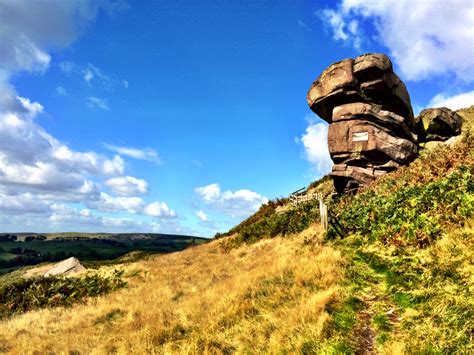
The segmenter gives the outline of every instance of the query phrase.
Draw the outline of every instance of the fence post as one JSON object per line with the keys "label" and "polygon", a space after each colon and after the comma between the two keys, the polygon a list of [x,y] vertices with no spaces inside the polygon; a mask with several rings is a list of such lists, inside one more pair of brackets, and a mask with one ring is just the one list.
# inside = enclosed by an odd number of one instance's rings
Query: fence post
{"label": "fence post", "polygon": [[328,216],[327,211],[328,213],[327,206],[322,198],[319,199],[320,215],[321,224],[326,232],[327,228],[328,230]]}

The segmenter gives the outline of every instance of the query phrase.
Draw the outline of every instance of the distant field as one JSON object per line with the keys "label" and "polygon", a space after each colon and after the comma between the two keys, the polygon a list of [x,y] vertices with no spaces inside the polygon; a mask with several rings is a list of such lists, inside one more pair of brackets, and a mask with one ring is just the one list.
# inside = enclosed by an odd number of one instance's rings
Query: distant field
{"label": "distant field", "polygon": [[37,264],[49,261],[58,261],[73,256],[82,261],[96,261],[111,260],[133,251],[142,251],[156,253],[167,253],[182,250],[191,245],[205,243],[207,239],[198,237],[160,234],[100,234],[74,233],[40,234],[27,233],[15,234],[0,234],[0,274],[5,273],[24,266]]}

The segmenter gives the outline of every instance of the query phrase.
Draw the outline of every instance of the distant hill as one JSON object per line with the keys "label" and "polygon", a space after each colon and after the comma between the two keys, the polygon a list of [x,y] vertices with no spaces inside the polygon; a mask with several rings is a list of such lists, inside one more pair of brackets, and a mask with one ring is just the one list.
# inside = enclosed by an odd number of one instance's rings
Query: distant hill
{"label": "distant hill", "polygon": [[66,233],[0,233],[0,274],[8,272],[24,266],[38,264],[44,262],[59,261],[73,256],[83,261],[88,262],[89,266],[96,266],[102,262],[118,258],[133,251],[142,251],[148,253],[167,253],[182,250],[189,246],[201,244],[209,241],[204,238],[182,235],[143,233],[121,233],[117,234],[103,233],[78,233],[70,232]]}

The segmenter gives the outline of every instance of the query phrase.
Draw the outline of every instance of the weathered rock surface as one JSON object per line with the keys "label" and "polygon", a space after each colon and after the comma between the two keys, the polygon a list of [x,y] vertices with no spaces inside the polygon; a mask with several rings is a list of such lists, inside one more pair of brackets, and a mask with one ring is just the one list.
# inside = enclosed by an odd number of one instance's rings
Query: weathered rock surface
{"label": "weathered rock surface", "polygon": [[417,129],[420,136],[420,141],[426,142],[433,141],[444,141],[449,139],[450,137],[458,135],[461,133],[462,123],[462,117],[448,108],[431,108],[421,111],[416,120]]}
{"label": "weathered rock surface", "polygon": [[382,109],[382,106],[373,104],[355,102],[357,103],[346,104],[335,107],[333,111],[332,120],[334,122],[345,120],[352,120],[365,119],[389,130],[397,136],[407,139],[415,143],[417,142],[417,136],[409,128],[407,124],[407,119],[392,112]]}
{"label": "weathered rock surface", "polygon": [[329,151],[334,164],[331,174],[337,193],[354,191],[368,184],[380,176],[412,161],[417,157],[419,148],[424,147],[428,148],[441,142],[451,142],[450,138],[461,133],[462,119],[458,114],[446,108],[425,109],[415,120],[409,94],[405,85],[393,71],[392,63],[386,55],[370,53],[359,56],[354,59],[346,59],[330,65],[312,84],[307,95],[307,103],[313,111],[330,124],[328,134]]}
{"label": "weathered rock surface", "polygon": [[414,126],[414,118],[409,95],[404,84],[392,70],[392,64],[387,56],[383,54],[365,54],[354,59],[347,59],[333,64],[326,69],[312,85],[307,95],[307,101],[311,109],[327,122],[332,123],[332,112],[334,108],[343,104],[357,102],[373,103],[381,105],[383,109],[393,112],[405,118],[407,124],[410,128]]}
{"label": "weathered rock surface", "polygon": [[328,136],[329,151],[334,163],[347,162],[354,160],[372,167],[386,164],[391,160],[401,165],[411,162],[417,155],[417,145],[409,140],[395,136],[392,131],[367,120],[363,119],[335,122],[330,125]]}
{"label": "weathered rock surface", "polygon": [[80,262],[77,258],[71,257],[60,262],[28,270],[26,274],[27,277],[32,276],[42,276],[67,275],[71,275],[75,274],[80,273],[86,270],[86,269]]}
{"label": "weathered rock surface", "polygon": [[341,193],[355,190],[368,184],[380,176],[410,162],[417,157],[418,149],[418,140],[415,130],[416,125],[409,95],[404,84],[393,71],[390,59],[385,54],[365,54],[354,59],[347,59],[333,64],[326,69],[312,85],[307,95],[307,100],[311,109],[330,124],[328,135],[329,152],[335,164],[331,173],[337,193]]}

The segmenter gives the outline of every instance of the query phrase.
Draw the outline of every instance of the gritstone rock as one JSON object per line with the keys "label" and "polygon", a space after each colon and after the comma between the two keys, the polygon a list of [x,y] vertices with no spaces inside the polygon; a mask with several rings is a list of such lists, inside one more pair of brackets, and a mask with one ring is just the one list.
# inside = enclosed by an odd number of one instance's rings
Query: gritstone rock
{"label": "gritstone rock", "polygon": [[414,160],[417,156],[420,145],[428,147],[438,141],[449,141],[450,137],[461,134],[462,119],[458,114],[446,108],[427,109],[422,111],[415,121],[409,94],[405,85],[393,71],[392,63],[386,55],[370,53],[359,56],[354,59],[347,59],[334,63],[324,70],[310,88],[307,95],[307,103],[313,111],[330,124],[328,132],[329,151],[334,164],[331,174],[337,193],[354,192],[382,175]]}
{"label": "gritstone rock", "polygon": [[80,262],[77,258],[72,257],[56,263],[54,263],[40,266],[26,270],[24,277],[32,277],[45,276],[43,277],[58,275],[63,275],[68,276],[77,274],[87,270]]}
{"label": "gritstone rock", "polygon": [[80,263],[80,261],[76,258],[72,257],[67,259],[60,262],[54,264],[44,272],[43,276],[65,275],[69,275],[78,273],[83,271],[87,269]]}
{"label": "gritstone rock", "polygon": [[365,54],[354,59],[346,59],[329,66],[312,85],[307,95],[307,100],[311,109],[330,124],[328,135],[329,152],[335,164],[331,173],[337,193],[342,193],[356,190],[368,184],[380,176],[410,162],[416,158],[418,151],[418,140],[415,130],[416,125],[409,95],[405,85],[393,71],[391,61],[383,54]]}
{"label": "gritstone rock", "polygon": [[462,124],[462,120],[461,116],[447,108],[431,108],[423,110],[419,115],[416,120],[417,129],[420,137],[420,141],[426,142],[431,141],[444,141],[453,136],[459,135],[461,132]]}
{"label": "gritstone rock", "polygon": [[343,104],[357,102],[373,103],[381,105],[383,109],[393,112],[405,118],[407,126],[411,128],[414,126],[414,118],[409,95],[404,84],[392,70],[392,64],[387,56],[383,54],[365,54],[354,59],[347,59],[330,65],[318,78],[312,85],[307,95],[307,102],[312,110],[329,123],[332,123],[332,113],[334,108]]}

